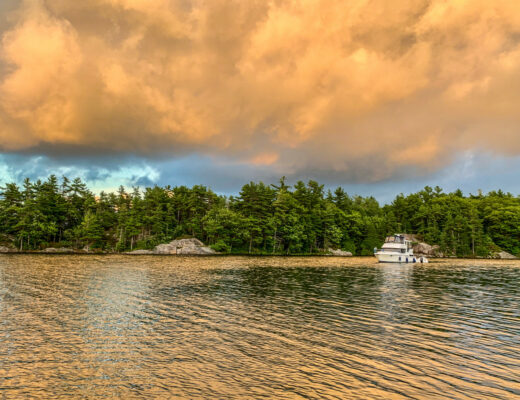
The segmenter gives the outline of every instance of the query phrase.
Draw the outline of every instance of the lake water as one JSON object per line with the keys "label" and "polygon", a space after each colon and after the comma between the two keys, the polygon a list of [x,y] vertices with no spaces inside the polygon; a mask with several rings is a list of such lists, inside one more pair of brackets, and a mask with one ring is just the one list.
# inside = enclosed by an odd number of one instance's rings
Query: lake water
{"label": "lake water", "polygon": [[41,398],[160,398],[387,399],[520,399],[520,261],[442,261],[425,265],[378,265],[372,258],[302,258],[111,256],[0,255],[0,399]]}

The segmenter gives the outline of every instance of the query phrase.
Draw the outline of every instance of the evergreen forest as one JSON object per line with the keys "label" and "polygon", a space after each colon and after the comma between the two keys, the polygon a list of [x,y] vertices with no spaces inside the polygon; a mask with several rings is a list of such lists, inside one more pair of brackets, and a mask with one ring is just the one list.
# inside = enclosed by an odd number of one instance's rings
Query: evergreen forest
{"label": "evergreen forest", "polygon": [[417,193],[397,195],[390,204],[380,205],[375,198],[349,195],[341,187],[331,190],[312,180],[307,183],[300,181],[290,187],[284,178],[272,185],[251,182],[244,185],[237,196],[224,197],[201,185],[192,186],[134,188],[131,192],[122,187],[115,192],[94,194],[81,179],[58,178],[50,175],[45,181],[26,179],[21,186],[14,183],[4,184],[0,194],[0,244],[24,251],[39,250],[49,247],[64,247],[97,251],[120,252],[139,249],[148,249],[176,238],[196,237],[221,253],[280,254],[319,254],[330,248],[347,250],[356,255],[371,255],[375,247],[380,247],[386,235],[399,232],[415,234],[425,242],[438,245],[443,254],[464,257],[484,257],[502,249],[520,257],[520,197],[500,191],[465,195],[459,190],[445,194],[441,188],[426,187]]}

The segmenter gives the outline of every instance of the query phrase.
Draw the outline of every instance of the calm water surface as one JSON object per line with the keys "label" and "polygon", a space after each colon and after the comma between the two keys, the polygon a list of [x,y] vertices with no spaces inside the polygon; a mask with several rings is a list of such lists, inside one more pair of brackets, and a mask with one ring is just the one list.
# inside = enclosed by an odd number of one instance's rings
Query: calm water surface
{"label": "calm water surface", "polygon": [[520,262],[446,261],[424,265],[378,265],[371,259],[316,258],[176,257],[0,255],[0,399],[41,398],[241,398],[436,399],[520,399]]}

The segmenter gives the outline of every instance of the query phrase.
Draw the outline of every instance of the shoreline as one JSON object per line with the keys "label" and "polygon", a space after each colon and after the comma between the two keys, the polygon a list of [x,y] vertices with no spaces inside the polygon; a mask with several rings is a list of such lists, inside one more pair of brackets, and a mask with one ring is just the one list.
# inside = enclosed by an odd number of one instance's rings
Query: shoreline
{"label": "shoreline", "polygon": [[[139,257],[169,257],[176,258],[180,257],[195,258],[223,258],[227,257],[268,258],[316,258],[325,259],[332,258],[349,260],[358,259],[372,259],[376,260],[374,256],[370,255],[339,256],[335,255],[319,254],[254,254],[244,253],[222,254],[137,254],[128,253],[108,252],[56,252],[34,251],[14,251],[12,252],[0,252],[0,255],[27,256],[27,255],[42,256],[48,255],[51,256],[116,256]],[[468,260],[489,261],[520,261],[520,259],[472,257],[434,257],[426,256],[431,263],[445,261]],[[422,264],[418,262],[414,263],[412,262],[406,263],[394,263],[397,264]]]}

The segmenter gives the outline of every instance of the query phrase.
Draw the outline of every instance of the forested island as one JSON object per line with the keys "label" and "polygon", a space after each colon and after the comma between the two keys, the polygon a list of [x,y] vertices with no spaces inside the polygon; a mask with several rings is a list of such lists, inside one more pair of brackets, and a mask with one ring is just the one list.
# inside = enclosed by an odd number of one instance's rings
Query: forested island
{"label": "forested island", "polygon": [[307,183],[300,181],[290,187],[284,178],[272,185],[251,182],[244,185],[237,196],[222,197],[203,185],[167,187],[134,188],[130,192],[121,186],[117,192],[94,194],[81,179],[58,178],[52,174],[46,181],[26,179],[21,186],[14,183],[4,184],[0,194],[0,245],[20,251],[29,251],[57,247],[95,251],[122,252],[139,249],[148,249],[176,238],[195,237],[222,253],[277,254],[320,254],[329,248],[349,251],[356,255],[371,255],[375,246],[379,248],[386,235],[401,232],[415,234],[426,242],[437,245],[443,255],[465,257],[486,257],[501,250],[520,256],[520,197],[501,191],[465,195],[459,190],[445,194],[441,188],[426,187],[419,192],[407,195],[400,194],[389,204],[381,206],[374,197],[350,196],[340,186],[334,190],[325,190],[323,185],[311,180]]}

